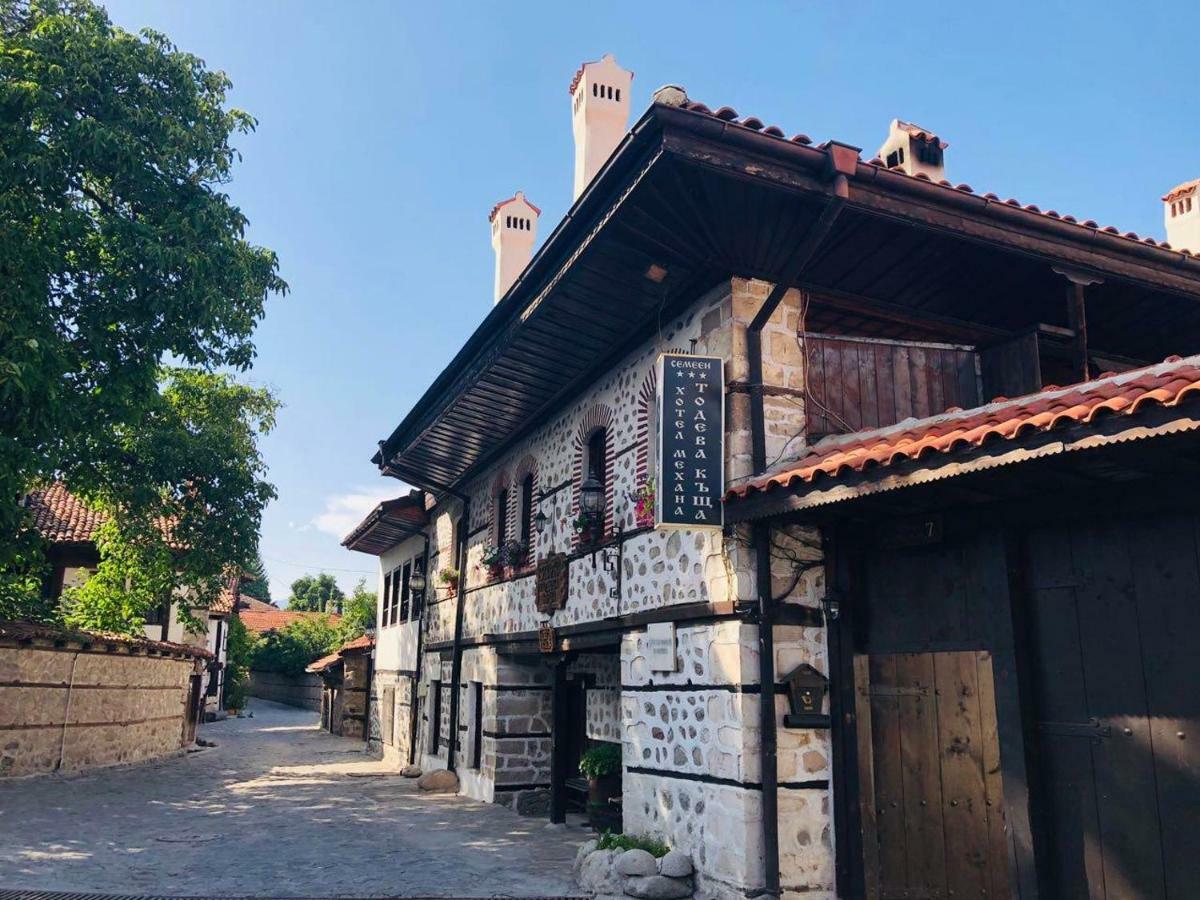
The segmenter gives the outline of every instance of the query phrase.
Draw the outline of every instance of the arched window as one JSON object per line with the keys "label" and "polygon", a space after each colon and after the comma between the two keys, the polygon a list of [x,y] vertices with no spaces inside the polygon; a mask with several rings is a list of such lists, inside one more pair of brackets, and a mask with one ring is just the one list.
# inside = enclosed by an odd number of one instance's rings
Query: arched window
{"label": "arched window", "polygon": [[502,547],[508,540],[508,526],[509,492],[507,488],[503,488],[496,494],[494,515],[495,529],[495,546]]}
{"label": "arched window", "polygon": [[535,513],[534,506],[534,474],[530,472],[524,476],[520,483],[520,528],[519,539],[526,548],[532,548],[533,534],[533,521]]}
{"label": "arched window", "polygon": [[587,446],[587,453],[585,471],[585,475],[598,481],[602,486],[606,484],[606,462],[607,430],[603,427],[595,430],[589,438]]}

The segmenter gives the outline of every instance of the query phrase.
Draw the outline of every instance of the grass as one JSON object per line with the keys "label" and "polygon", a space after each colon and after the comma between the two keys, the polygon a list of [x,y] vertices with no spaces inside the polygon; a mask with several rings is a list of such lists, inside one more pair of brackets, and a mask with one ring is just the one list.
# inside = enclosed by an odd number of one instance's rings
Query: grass
{"label": "grass", "polygon": [[610,831],[605,831],[598,839],[597,850],[618,850],[641,849],[646,851],[656,858],[661,858],[669,852],[669,847],[657,839],[647,835],[637,835],[615,834]]}

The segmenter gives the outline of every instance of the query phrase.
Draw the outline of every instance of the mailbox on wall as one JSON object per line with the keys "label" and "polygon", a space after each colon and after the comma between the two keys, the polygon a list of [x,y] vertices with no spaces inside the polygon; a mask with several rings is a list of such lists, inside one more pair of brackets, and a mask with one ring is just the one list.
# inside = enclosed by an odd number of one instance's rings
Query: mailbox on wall
{"label": "mailbox on wall", "polygon": [[803,663],[783,679],[788,688],[788,695],[790,712],[784,718],[784,726],[794,728],[830,728],[830,716],[824,713],[824,706],[829,684],[828,678],[808,663]]}

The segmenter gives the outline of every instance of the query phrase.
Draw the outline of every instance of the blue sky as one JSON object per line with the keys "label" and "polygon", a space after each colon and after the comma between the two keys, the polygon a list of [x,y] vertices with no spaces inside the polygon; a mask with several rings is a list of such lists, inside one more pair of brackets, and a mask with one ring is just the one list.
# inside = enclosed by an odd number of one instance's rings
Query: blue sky
{"label": "blue sky", "polygon": [[548,236],[569,205],[573,163],[567,86],[579,62],[610,52],[634,73],[634,119],[659,85],[673,82],[713,108],[724,104],[814,139],[837,138],[875,152],[892,117],[914,120],[948,139],[947,170],[953,181],[1162,238],[1161,193],[1200,172],[1195,35],[1200,33],[1200,5],[1193,2],[1125,3],[672,3],[373,3],[111,0],[107,8],[119,26],[156,28],[234,79],[231,102],[258,117],[259,130],[237,142],[244,158],[228,191],[251,219],[251,240],[276,249],[292,293],[272,303],[257,336],[259,355],[250,380],[275,388],[286,406],[263,448],[280,497],[265,513],[262,547],[277,601],[304,572],[333,571],[346,588],[364,574],[373,583],[375,559],[341,549],[339,539],[378,499],[396,494],[399,483],[379,477],[368,458],[490,309],[493,264],[486,217],[493,203],[521,188],[543,211],[539,237]]}

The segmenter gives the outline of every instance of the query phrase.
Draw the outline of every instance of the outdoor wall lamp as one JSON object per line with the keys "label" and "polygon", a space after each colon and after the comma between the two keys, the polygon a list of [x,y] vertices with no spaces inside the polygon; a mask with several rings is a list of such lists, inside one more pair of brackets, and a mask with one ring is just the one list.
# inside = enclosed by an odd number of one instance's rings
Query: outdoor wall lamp
{"label": "outdoor wall lamp", "polygon": [[539,509],[534,520],[536,532],[540,535],[544,533],[548,523],[549,519],[543,510]]}
{"label": "outdoor wall lamp", "polygon": [[827,594],[821,598],[821,605],[826,621],[829,622],[836,621],[840,614],[840,601],[836,594]]}
{"label": "outdoor wall lamp", "polygon": [[590,474],[582,483],[580,491],[580,502],[582,511],[589,515],[598,515],[603,509],[605,499],[603,483]]}
{"label": "outdoor wall lamp", "polygon": [[423,596],[427,586],[427,580],[422,567],[417,567],[410,576],[409,586],[410,590],[414,595]]}

